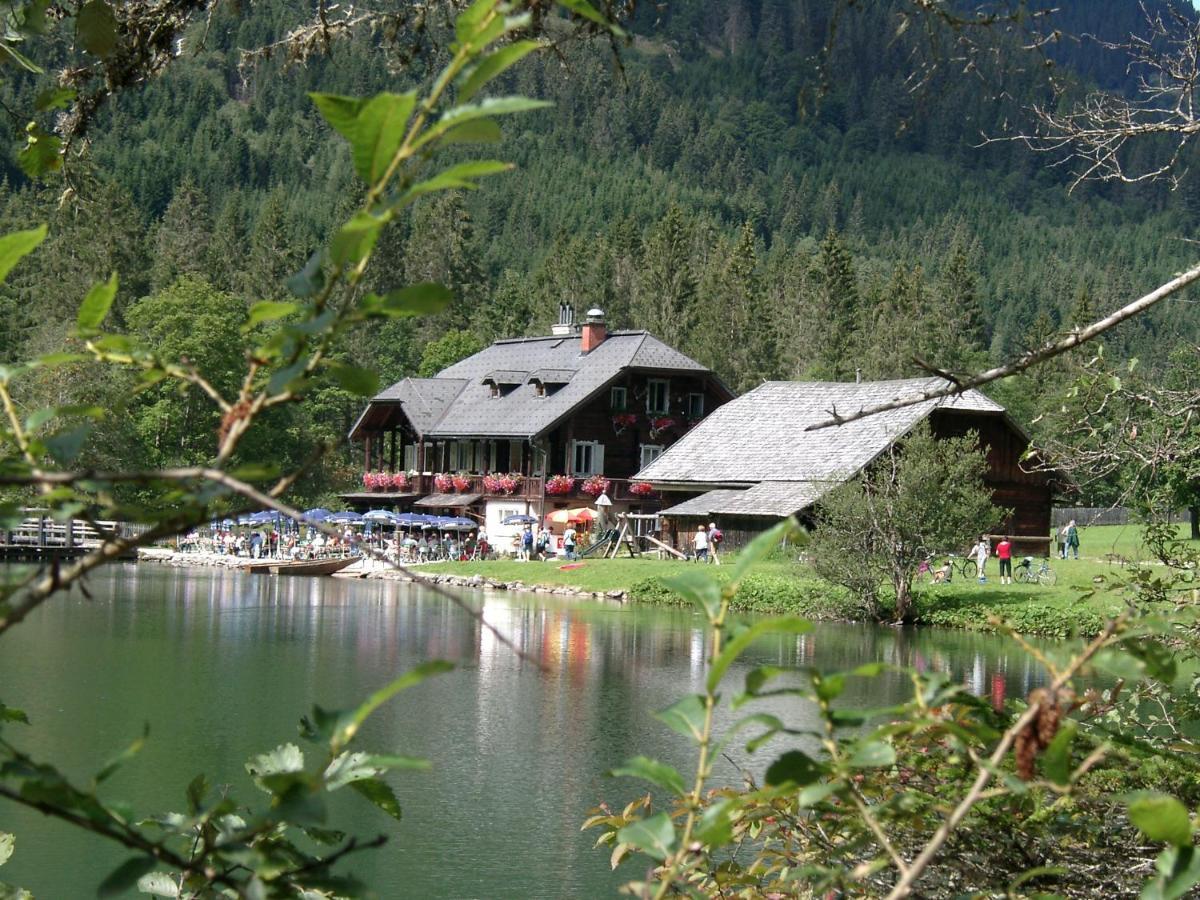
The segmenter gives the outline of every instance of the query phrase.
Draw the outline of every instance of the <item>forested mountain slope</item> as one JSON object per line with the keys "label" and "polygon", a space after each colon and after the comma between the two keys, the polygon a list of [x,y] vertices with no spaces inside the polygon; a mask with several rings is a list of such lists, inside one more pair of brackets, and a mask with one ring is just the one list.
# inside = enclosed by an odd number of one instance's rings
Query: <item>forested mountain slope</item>
{"label": "forested mountain slope", "polygon": [[[981,143],[1021,123],[1026,105],[1049,97],[1047,59],[998,29],[977,39],[995,44],[998,63],[965,71],[949,38],[931,48],[925,34],[899,35],[888,2],[845,7],[830,0],[675,0],[661,10],[646,4],[618,64],[607,45],[575,46],[521,64],[510,77],[512,91],[553,100],[554,107],[513,121],[502,154],[519,168],[475,193],[429,202],[386,238],[375,265],[378,285],[437,278],[456,290],[457,303],[434,322],[382,326],[344,349],[348,356],[382,370],[384,381],[449,360],[497,336],[545,330],[560,301],[606,309],[615,325],[647,327],[718,370],[740,390],[765,378],[909,375],[912,354],[960,370],[1003,356],[1148,289],[1195,256],[1188,239],[1200,223],[1200,185],[1083,186],[1068,194],[1069,176],[1017,142]],[[356,189],[346,147],[321,123],[305,92],[353,93],[402,88],[421,73],[389,74],[385,57],[363,40],[336,46],[332,56],[291,70],[272,60],[239,67],[239,49],[270,43],[308,13],[292,0],[267,0],[220,13],[204,33],[195,33],[172,70],[145,90],[118,97],[93,133],[81,205],[57,206],[61,186],[30,187],[9,161],[2,213],[6,229],[49,218],[53,238],[5,289],[0,354],[9,359],[55,344],[89,280],[118,268],[123,279],[119,309],[131,327],[152,327],[142,305],[186,292],[188,309],[270,298],[354,203]],[[1116,336],[1114,352],[1152,359],[1163,347],[1200,332],[1197,304],[1172,303]],[[1086,42],[1066,41],[1047,50],[1063,77],[1123,88],[1124,62]],[[1068,35],[1138,26],[1136,0],[1070,0],[1054,22]],[[161,411],[138,425],[137,447],[170,458],[199,453]],[[312,413],[324,419],[291,423],[297,449],[311,431],[343,429],[355,403],[334,393]],[[1057,391],[1052,374],[1007,389],[1028,415],[1040,390]]]}

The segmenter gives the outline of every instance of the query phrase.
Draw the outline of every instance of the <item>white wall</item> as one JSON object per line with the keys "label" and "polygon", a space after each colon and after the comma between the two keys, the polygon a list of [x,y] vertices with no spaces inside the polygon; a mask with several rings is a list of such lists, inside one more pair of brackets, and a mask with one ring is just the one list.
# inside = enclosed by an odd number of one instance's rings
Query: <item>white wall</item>
{"label": "white wall", "polygon": [[516,498],[494,498],[485,501],[485,518],[484,525],[490,542],[500,553],[510,553],[512,549],[512,537],[522,532],[524,526],[519,524],[507,525],[499,524],[506,516],[517,514],[537,515],[536,504]]}

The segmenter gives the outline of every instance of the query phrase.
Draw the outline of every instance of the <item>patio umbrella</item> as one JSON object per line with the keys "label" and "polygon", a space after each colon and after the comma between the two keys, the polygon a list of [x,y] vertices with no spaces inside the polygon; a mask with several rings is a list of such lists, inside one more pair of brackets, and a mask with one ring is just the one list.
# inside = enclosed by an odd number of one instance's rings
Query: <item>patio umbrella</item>
{"label": "patio umbrella", "polygon": [[336,513],[329,517],[328,521],[335,524],[356,524],[362,521],[363,517],[362,515],[352,511],[345,511]]}
{"label": "patio umbrella", "polygon": [[546,521],[559,524],[589,523],[595,520],[596,515],[594,511],[585,507],[586,508],[563,509],[547,514]]}
{"label": "patio umbrella", "polygon": [[399,524],[399,515],[388,510],[378,509],[368,511],[362,517],[364,521],[371,522],[393,524]]}
{"label": "patio umbrella", "polygon": [[330,518],[334,514],[328,509],[318,507],[309,510],[304,513],[305,518],[312,521],[323,521]]}
{"label": "patio umbrella", "polygon": [[453,517],[445,520],[441,527],[444,529],[460,531],[473,530],[478,528],[478,524],[472,520],[462,517]]}
{"label": "patio umbrella", "polygon": [[505,517],[501,522],[502,525],[525,524],[532,524],[537,522],[537,518],[531,515],[523,514],[516,514]]}
{"label": "patio umbrella", "polygon": [[417,527],[429,525],[437,518],[429,515],[408,512],[397,514],[396,524],[406,527]]}

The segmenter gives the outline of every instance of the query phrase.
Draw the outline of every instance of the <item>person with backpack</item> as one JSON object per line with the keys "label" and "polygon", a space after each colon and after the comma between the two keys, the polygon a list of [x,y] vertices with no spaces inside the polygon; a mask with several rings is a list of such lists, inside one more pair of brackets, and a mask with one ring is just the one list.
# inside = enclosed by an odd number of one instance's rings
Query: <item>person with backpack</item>
{"label": "person with backpack", "polygon": [[716,526],[715,522],[710,522],[707,533],[708,537],[709,554],[709,558],[715,565],[720,565],[720,561],[717,553],[719,546],[723,539],[723,532]]}

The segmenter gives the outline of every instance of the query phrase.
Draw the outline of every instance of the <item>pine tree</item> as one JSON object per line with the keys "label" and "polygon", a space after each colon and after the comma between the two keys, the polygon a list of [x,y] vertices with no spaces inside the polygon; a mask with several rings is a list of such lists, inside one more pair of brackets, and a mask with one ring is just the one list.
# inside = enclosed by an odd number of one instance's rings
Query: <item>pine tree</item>
{"label": "pine tree", "polygon": [[442,284],[452,292],[454,298],[445,312],[438,316],[439,329],[448,328],[462,330],[469,328],[473,314],[487,293],[486,280],[479,263],[480,253],[475,238],[472,218],[459,193],[445,193],[421,207],[414,219],[411,232],[405,246],[404,276],[408,282],[430,281]]}
{"label": "pine tree", "polygon": [[834,380],[848,379],[854,375],[856,366],[852,356],[859,314],[859,293],[851,256],[836,229],[830,228],[822,242],[815,262],[814,279],[818,288],[818,307],[822,313],[822,337],[814,367],[814,375]]}
{"label": "pine tree", "polygon": [[697,284],[691,261],[693,232],[679,207],[672,204],[664,217],[647,236],[637,282],[633,313],[636,323],[672,346],[682,346],[687,342],[695,320],[696,311],[693,306],[697,291]]}
{"label": "pine tree", "polygon": [[162,290],[183,275],[202,277],[206,275],[209,263],[208,250],[212,235],[208,198],[186,177],[173,196],[154,232],[154,255],[150,276],[151,290]]}

